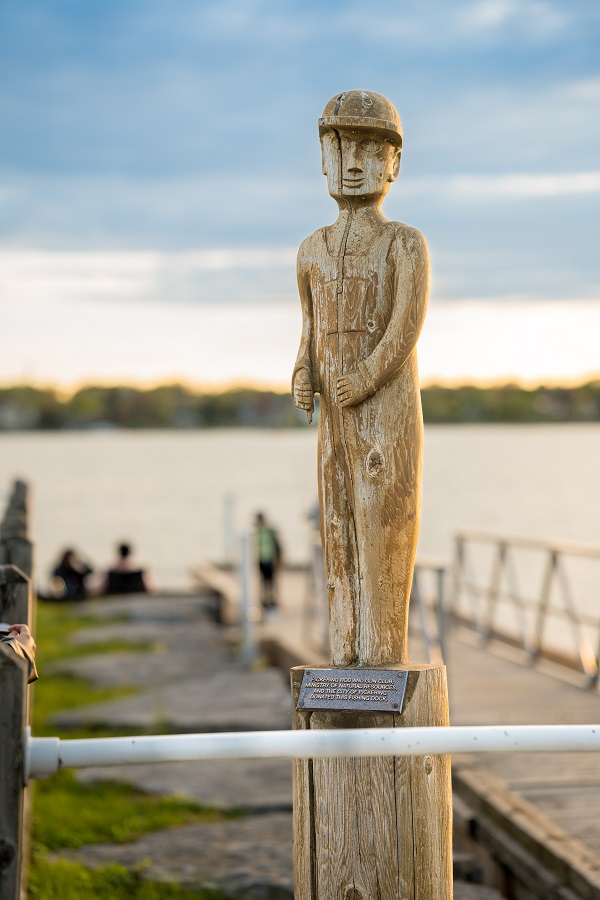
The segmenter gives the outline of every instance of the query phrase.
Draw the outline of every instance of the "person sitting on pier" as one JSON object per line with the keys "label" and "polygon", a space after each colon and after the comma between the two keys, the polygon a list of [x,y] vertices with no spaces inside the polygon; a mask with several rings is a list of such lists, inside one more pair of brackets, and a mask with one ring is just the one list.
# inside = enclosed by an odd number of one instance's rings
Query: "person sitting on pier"
{"label": "person sitting on pier", "polygon": [[86,579],[93,571],[92,567],[79,558],[75,550],[68,547],[62,554],[58,563],[52,572],[51,587],[52,598],[58,600],[83,600],[89,595],[86,583]]}
{"label": "person sitting on pier", "polygon": [[118,562],[106,574],[103,584],[98,593],[114,595],[118,594],[147,593],[153,590],[148,577],[143,569],[133,563],[132,558],[132,546],[128,543],[120,543],[118,547]]}
{"label": "person sitting on pier", "polygon": [[39,676],[36,668],[35,659],[36,644],[26,624],[11,624],[4,630],[0,631],[0,641],[4,647],[8,649],[13,655],[25,660],[28,665],[28,684],[37,680]]}

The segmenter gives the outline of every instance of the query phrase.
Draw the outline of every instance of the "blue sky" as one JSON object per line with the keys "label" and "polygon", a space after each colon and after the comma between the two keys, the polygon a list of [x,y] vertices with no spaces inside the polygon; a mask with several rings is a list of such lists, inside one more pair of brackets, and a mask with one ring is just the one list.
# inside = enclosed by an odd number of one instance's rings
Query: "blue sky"
{"label": "blue sky", "polygon": [[[219,330],[255,309],[258,332],[279,316],[282,342],[293,354],[297,315],[292,254],[304,236],[336,216],[321,173],[316,120],[328,98],[343,89],[364,88],[386,94],[398,107],[406,133],[401,173],[384,206],[387,215],[420,228],[429,240],[433,271],[431,346],[425,345],[426,377],[578,377],[600,367],[584,354],[565,366],[540,321],[560,321],[572,354],[580,333],[596,324],[600,302],[599,228],[600,220],[600,7],[595,1],[562,3],[545,0],[470,0],[466,2],[343,2],[108,0],[98,3],[6,0],[0,9],[0,122],[0,291],[9,330],[37,322],[30,350],[0,363],[0,380],[24,378],[61,382],[137,377],[131,361],[115,357],[112,370],[89,337],[106,326],[106,339],[120,316],[148,342],[164,345],[164,325],[156,331],[156,306],[169,309],[174,331],[203,329],[202,315],[221,315]],[[250,351],[243,368],[228,365],[228,346],[221,344],[218,369],[163,345],[157,364],[138,370],[140,380],[179,376],[195,381],[284,380],[283,368],[257,371]],[[538,325],[523,344],[523,360],[509,359],[498,344],[488,350],[498,358],[490,370],[468,361],[469,346],[495,330],[518,331],[531,309],[541,311]],[[464,371],[434,341],[455,328]],[[548,340],[549,352],[536,370],[527,367],[527,345]],[[68,365],[65,332],[71,344],[85,345],[83,359]],[[467,336],[471,303],[486,322]]]}

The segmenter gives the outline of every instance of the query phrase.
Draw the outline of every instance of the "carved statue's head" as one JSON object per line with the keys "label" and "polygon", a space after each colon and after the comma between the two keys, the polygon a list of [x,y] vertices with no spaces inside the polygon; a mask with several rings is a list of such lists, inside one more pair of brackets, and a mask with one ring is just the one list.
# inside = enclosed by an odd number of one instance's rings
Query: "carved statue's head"
{"label": "carved statue's head", "polygon": [[398,176],[402,144],[402,127],[397,111],[388,100],[379,94],[363,91],[350,91],[335,96],[326,105],[319,123],[323,162],[323,173],[327,176],[330,195],[339,200],[355,198],[365,201],[383,199],[391,184]]}

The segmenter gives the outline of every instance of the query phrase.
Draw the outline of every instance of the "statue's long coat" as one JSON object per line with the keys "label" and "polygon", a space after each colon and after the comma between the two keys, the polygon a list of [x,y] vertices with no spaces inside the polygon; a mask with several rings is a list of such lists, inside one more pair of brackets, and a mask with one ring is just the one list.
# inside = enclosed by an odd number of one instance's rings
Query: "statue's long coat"
{"label": "statue's long coat", "polygon": [[[320,393],[319,444],[319,492],[322,538],[329,598],[332,661],[335,665],[396,663],[405,661],[409,593],[419,528],[421,471],[422,419],[415,345],[425,316],[429,287],[429,261],[425,240],[419,232],[403,224],[387,222],[366,253],[338,256],[328,243],[328,228],[320,229],[304,241],[298,254],[298,280],[303,312],[303,332],[294,374],[303,367],[309,371],[314,391]],[[358,366],[375,393],[358,405],[342,408],[336,400],[337,376],[356,371]]]}

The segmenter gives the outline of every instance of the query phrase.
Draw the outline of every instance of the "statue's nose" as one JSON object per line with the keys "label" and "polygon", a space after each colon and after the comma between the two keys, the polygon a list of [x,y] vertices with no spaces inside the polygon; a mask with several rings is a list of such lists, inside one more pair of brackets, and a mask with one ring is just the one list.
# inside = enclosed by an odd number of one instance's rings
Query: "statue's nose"
{"label": "statue's nose", "polygon": [[346,168],[349,173],[359,173],[363,171],[362,166],[362,161],[357,147],[354,142],[348,142],[346,149]]}

